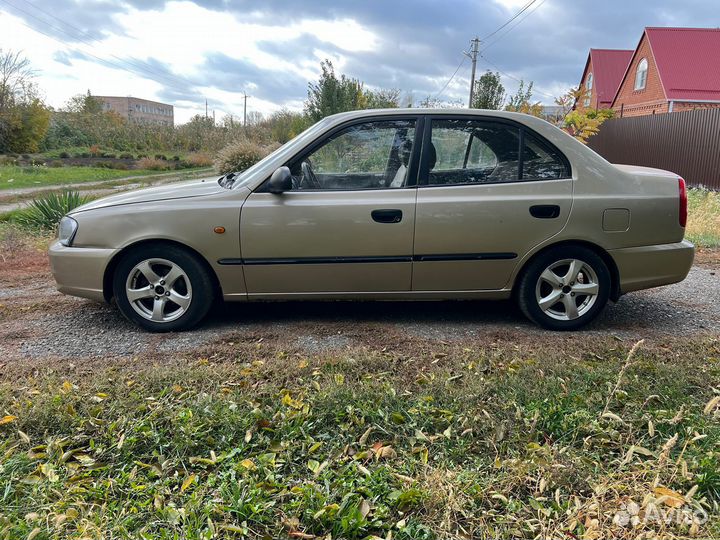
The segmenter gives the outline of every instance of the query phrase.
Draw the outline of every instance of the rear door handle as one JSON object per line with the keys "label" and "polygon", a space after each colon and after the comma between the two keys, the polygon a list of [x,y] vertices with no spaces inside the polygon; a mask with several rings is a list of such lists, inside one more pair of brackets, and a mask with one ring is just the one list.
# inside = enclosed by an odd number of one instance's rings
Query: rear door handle
{"label": "rear door handle", "polygon": [[371,216],[373,220],[379,223],[397,223],[401,222],[402,218],[402,210],[396,209],[376,209],[371,212]]}
{"label": "rear door handle", "polygon": [[560,207],[557,205],[534,205],[529,208],[530,213],[533,217],[541,219],[553,219],[559,217],[560,213]]}

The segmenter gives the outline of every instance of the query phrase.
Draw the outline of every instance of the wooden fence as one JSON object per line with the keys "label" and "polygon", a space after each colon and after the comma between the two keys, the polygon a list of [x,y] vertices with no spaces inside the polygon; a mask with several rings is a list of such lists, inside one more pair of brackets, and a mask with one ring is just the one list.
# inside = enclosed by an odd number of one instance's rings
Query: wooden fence
{"label": "wooden fence", "polygon": [[599,133],[589,139],[588,145],[612,163],[648,166],[668,170],[678,174],[684,178],[689,185],[700,186],[720,190],[720,108],[612,119],[602,124]]}

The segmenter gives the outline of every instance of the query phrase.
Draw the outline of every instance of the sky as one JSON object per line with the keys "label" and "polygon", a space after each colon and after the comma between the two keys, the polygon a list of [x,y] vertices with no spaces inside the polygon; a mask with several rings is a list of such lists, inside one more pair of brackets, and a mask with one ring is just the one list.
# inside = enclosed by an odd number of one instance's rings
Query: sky
{"label": "sky", "polygon": [[330,59],[338,72],[363,81],[367,89],[394,88],[402,90],[403,105],[412,100],[415,105],[428,96],[449,102],[467,104],[471,61],[463,54],[473,37],[481,38],[478,75],[486,70],[499,71],[508,94],[516,91],[520,79],[534,82],[534,99],[548,104],[580,80],[589,48],[635,48],[645,26],[720,27],[720,0],[439,0],[205,0],[183,1],[145,0],[0,0],[0,49],[22,51],[37,72],[37,82],[49,106],[60,107],[78,93],[140,97],[174,104],[176,124],[205,113],[205,100],[218,119],[229,113],[241,118],[246,93],[248,111],[267,115],[282,108],[301,111],[309,82],[317,80],[322,59]]}

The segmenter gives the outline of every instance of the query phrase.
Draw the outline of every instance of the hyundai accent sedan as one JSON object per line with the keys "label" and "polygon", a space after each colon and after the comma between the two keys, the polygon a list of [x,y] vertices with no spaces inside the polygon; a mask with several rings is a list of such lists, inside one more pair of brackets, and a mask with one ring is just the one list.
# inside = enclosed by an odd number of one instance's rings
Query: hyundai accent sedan
{"label": "hyundai accent sedan", "polygon": [[687,213],[686,183],[675,174],[660,170],[611,164],[572,137],[539,118],[516,113],[476,110],[393,109],[344,113],[325,118],[249,169],[221,177],[168,185],[106,197],[77,208],[61,220],[58,240],[50,248],[51,267],[61,293],[115,303],[124,316],[149,331],[178,331],[199,324],[216,300],[235,301],[304,299],[438,300],[443,299],[515,299],[526,316],[543,327],[556,330],[576,330],[594,319],[610,299],[616,302],[622,294],[684,280],[693,262],[694,246],[683,239]]}

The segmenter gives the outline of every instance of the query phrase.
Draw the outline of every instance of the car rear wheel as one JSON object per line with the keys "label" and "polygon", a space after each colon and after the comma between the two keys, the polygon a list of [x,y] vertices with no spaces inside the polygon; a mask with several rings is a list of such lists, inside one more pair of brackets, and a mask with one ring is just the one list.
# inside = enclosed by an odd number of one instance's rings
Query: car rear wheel
{"label": "car rear wheel", "polygon": [[593,320],[601,312],[609,297],[611,282],[610,272],[601,257],[591,250],[581,246],[563,246],[547,250],[529,264],[522,276],[518,292],[518,302],[523,313],[532,321],[545,328],[555,330],[573,330],[581,328]]}
{"label": "car rear wheel", "polygon": [[155,332],[178,331],[193,327],[205,317],[211,307],[213,299],[213,283],[203,264],[192,254],[181,248],[173,246],[150,246],[141,247],[125,255],[117,266],[113,280],[113,291],[118,307],[125,317],[147,330]]}

